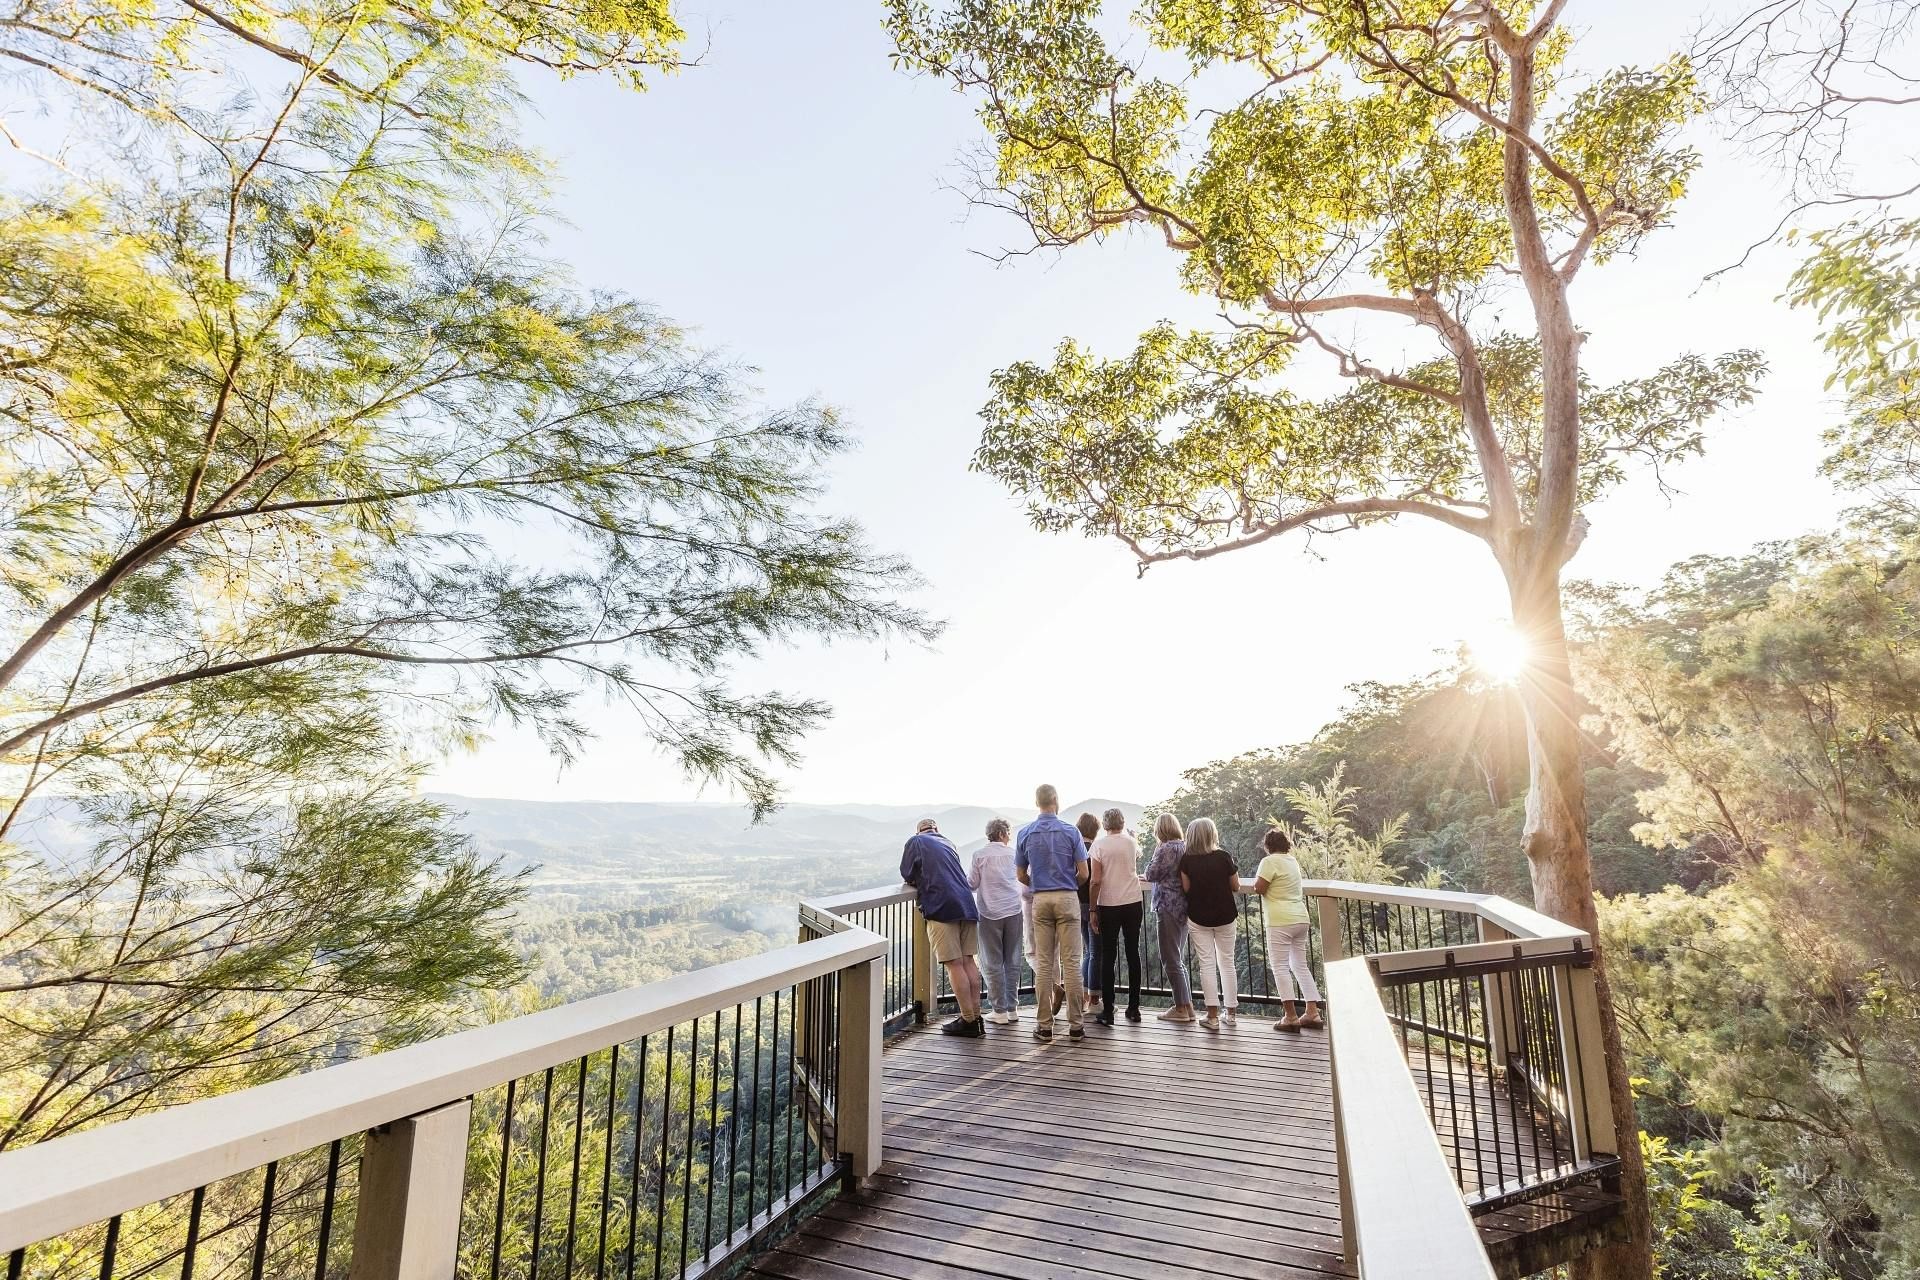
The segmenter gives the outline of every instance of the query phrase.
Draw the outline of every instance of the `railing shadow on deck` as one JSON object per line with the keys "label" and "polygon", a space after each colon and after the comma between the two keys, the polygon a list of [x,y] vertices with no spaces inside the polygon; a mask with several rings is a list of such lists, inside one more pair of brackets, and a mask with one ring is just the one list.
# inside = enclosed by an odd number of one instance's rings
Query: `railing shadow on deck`
{"label": "railing shadow on deck", "polygon": [[[0,1154],[0,1248],[10,1280],[236,1277],[390,1278],[695,1277],[730,1264],[833,1185],[870,1177],[882,1162],[882,1039],[936,1015],[947,993],[909,889],[895,885],[801,902],[796,946]],[[1615,1170],[1587,935],[1500,898],[1310,880],[1318,927],[1311,958],[1329,999],[1333,1097],[1345,1249],[1363,1275],[1461,1277],[1493,1274],[1472,1218]],[[1276,1006],[1250,899],[1242,923],[1242,1003]],[[1171,998],[1149,918],[1142,937],[1147,998]]]}

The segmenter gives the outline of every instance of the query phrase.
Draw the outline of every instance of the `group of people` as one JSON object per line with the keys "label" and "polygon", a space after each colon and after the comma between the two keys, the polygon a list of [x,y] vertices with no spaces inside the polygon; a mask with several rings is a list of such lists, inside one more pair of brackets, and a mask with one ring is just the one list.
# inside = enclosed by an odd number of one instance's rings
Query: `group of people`
{"label": "group of people", "polygon": [[[936,962],[946,967],[960,1014],[941,1029],[954,1036],[982,1037],[987,1022],[1007,1026],[1017,1021],[1022,957],[1036,976],[1036,1040],[1052,1041],[1055,1020],[1064,1008],[1070,1039],[1083,1039],[1086,1015],[1109,1028],[1117,1022],[1118,959],[1127,959],[1126,1020],[1141,1022],[1141,936],[1145,907],[1143,886],[1152,890],[1159,952],[1173,992],[1173,1006],[1156,1016],[1164,1022],[1197,1024],[1210,1032],[1235,1025],[1238,1000],[1235,959],[1239,894],[1245,891],[1233,856],[1221,848],[1214,821],[1198,817],[1184,828],[1173,814],[1160,814],[1153,829],[1157,844],[1142,876],[1139,844],[1118,808],[1069,824],[1060,817],[1057,788],[1042,784],[1035,793],[1038,816],[1015,834],[1006,819],[994,818],[986,828],[987,841],[966,866],[933,818],[922,818],[902,853],[901,878],[916,891]],[[1284,831],[1268,830],[1251,890],[1261,899],[1270,967],[1287,1012],[1273,1026],[1284,1033],[1322,1025],[1321,997],[1308,963],[1309,918],[1300,867]],[[1196,1014],[1185,960],[1191,944],[1201,978],[1204,1016]]]}

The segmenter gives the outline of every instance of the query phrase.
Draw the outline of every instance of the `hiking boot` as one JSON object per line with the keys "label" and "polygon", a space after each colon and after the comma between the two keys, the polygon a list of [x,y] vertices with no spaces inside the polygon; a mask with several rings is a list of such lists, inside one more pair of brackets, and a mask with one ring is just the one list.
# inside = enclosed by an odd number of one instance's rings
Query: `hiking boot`
{"label": "hiking boot", "polygon": [[1069,1032],[1069,1039],[1072,1041],[1079,1041],[1084,1039],[1084,1030],[1082,1026],[1071,1026]]}
{"label": "hiking boot", "polygon": [[1049,1042],[1054,1038],[1051,1026],[1037,1026],[1033,1032],[1033,1036],[1036,1040],[1044,1043]]}

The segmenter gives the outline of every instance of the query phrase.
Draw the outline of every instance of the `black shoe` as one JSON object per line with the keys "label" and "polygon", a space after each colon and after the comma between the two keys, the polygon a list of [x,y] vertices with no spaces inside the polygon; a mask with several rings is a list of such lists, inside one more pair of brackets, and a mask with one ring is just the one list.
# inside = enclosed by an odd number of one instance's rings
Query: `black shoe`
{"label": "black shoe", "polygon": [[1142,1014],[1139,1006],[1129,1006],[1125,1014],[1127,1021],[1133,1023],[1140,1023],[1142,1020]]}
{"label": "black shoe", "polygon": [[1084,1027],[1074,1026],[1069,1029],[1069,1040],[1078,1041],[1084,1039]]}
{"label": "black shoe", "polygon": [[984,1026],[979,1018],[970,1020],[963,1018],[956,1018],[943,1025],[942,1034],[966,1038],[979,1038],[985,1035]]}
{"label": "black shoe", "polygon": [[1053,1032],[1050,1026],[1037,1026],[1033,1032],[1033,1037],[1038,1041],[1043,1042],[1050,1042],[1053,1038]]}
{"label": "black shoe", "polygon": [[1110,1028],[1115,1026],[1116,1021],[1114,1016],[1111,1012],[1103,1011],[1095,1016],[1095,1021],[1101,1026]]}

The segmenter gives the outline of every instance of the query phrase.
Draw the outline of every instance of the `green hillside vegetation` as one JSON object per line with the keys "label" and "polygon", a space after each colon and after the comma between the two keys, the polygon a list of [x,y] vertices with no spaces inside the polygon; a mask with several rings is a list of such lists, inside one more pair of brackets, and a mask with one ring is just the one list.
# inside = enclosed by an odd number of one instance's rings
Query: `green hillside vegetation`
{"label": "green hillside vegetation", "polygon": [[[1645,594],[1584,586],[1576,658],[1585,714],[1587,772],[1603,933],[1637,1083],[1664,1273],[1675,1280],[1812,1280],[1816,1277],[1909,1277],[1920,1273],[1920,950],[1913,914],[1920,884],[1920,568],[1910,532],[1857,530],[1760,547],[1745,557],[1690,559]],[[1194,769],[1164,806],[1186,817],[1211,813],[1241,857],[1270,821],[1314,825],[1326,794],[1337,791],[1401,876],[1529,900],[1519,848],[1526,761],[1512,692],[1458,671],[1409,685],[1361,685],[1350,709],[1304,744],[1254,752]]]}

